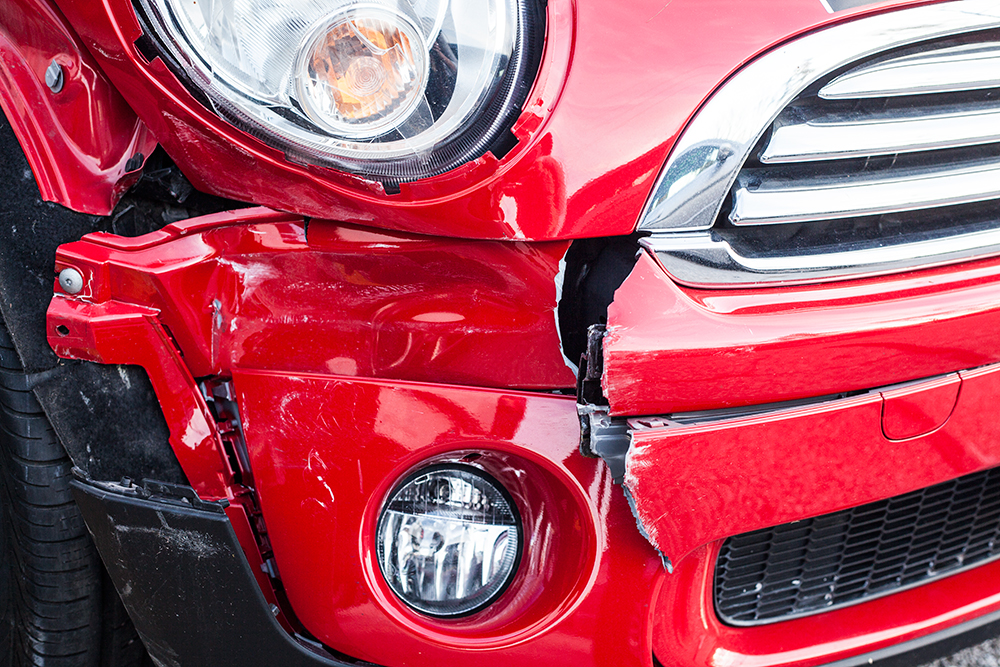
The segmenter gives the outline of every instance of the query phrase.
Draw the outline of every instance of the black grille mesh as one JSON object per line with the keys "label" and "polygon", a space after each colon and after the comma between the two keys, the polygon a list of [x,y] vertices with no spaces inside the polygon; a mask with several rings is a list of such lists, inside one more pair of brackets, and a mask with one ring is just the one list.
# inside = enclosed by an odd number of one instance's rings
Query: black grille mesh
{"label": "black grille mesh", "polygon": [[994,468],[893,498],[810,519],[756,531],[726,539],[715,568],[714,594],[717,613],[723,621],[735,625],[757,625],[832,609],[893,592],[984,563],[1000,555],[1000,468]]}

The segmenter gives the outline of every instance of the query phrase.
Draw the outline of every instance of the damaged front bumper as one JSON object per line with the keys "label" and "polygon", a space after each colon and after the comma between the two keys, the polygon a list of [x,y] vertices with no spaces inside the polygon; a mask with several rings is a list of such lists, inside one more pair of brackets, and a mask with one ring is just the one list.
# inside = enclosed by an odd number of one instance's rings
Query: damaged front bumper
{"label": "damaged front bumper", "polygon": [[[72,482],[75,496],[111,576],[151,654],[163,665],[216,664],[238,664],[250,667],[280,665],[295,667],[344,667],[358,663],[333,654],[313,640],[283,626],[276,618],[276,607],[262,595],[238,539],[220,504],[192,505],[178,489],[99,483],[81,477]],[[832,667],[876,665],[883,667],[909,667],[996,636],[1000,631],[1000,612],[993,612],[943,630],[884,649],[832,663]],[[729,656],[730,664],[737,664],[738,654],[717,651],[709,655],[713,664],[720,664],[716,658]],[[603,654],[604,664],[621,664],[616,656]]]}
{"label": "damaged front bumper", "polygon": [[[974,563],[971,543],[908,555],[880,545],[865,554],[842,546],[841,541],[870,539],[875,523],[861,539],[836,530],[813,539],[809,521],[818,516],[840,526],[839,511],[885,501],[905,505],[916,491],[1000,467],[1000,444],[992,408],[1000,391],[1000,367],[995,332],[1000,316],[995,299],[1000,266],[995,260],[871,281],[765,290],[692,290],[674,284],[652,256],[641,252],[635,269],[615,294],[605,330],[592,329],[580,395],[585,447],[604,458],[625,489],[640,528],[674,574],[661,590],[655,608],[686,611],[656,616],[653,640],[656,656],[688,656],[689,664],[821,664],[919,637],[999,609],[1000,587],[993,539]],[[742,551],[756,559],[742,570],[734,596],[742,600],[776,600],[775,587],[789,588],[789,609],[756,623],[723,622],[718,606],[727,594],[718,559],[728,537],[760,544]],[[843,573],[870,556],[874,572],[889,571],[892,559],[909,560],[895,581],[869,581],[875,595],[853,597],[850,606],[835,602]],[[978,515],[963,509],[958,515],[940,515],[939,541],[957,540]],[[878,544],[901,545],[918,526],[890,522]],[[766,528],[781,527],[798,542],[767,542]],[[778,581],[766,554],[781,549],[775,569],[799,573]],[[913,575],[922,562],[927,576]]]}
{"label": "damaged front bumper", "polygon": [[[727,626],[714,611],[713,572],[723,541],[733,536],[887,498],[1000,465],[990,406],[1000,387],[1000,344],[992,335],[1000,316],[994,301],[1000,261],[855,283],[742,292],[682,290],[645,252],[616,294],[605,335],[595,331],[581,376],[582,407],[567,393],[575,379],[561,352],[555,312],[567,243],[511,244],[435,239],[366,230],[259,209],[191,220],[133,240],[96,233],[60,249],[57,268],[78,273],[83,287],[71,294],[60,288],[49,310],[49,341],[60,356],[144,367],[166,415],[174,451],[202,505],[192,508],[218,553],[248,565],[228,578],[252,576],[261,595],[242,594],[236,603],[264,608],[260,636],[285,633],[279,644],[295,661],[347,657],[383,665],[464,662],[474,650],[477,664],[624,665],[728,665],[810,665],[896,654],[968,623],[979,628],[1000,606],[1000,563],[993,562],[859,605],[757,627]],[[378,514],[397,481],[427,465],[473,464],[504,484],[519,508],[528,547],[517,575],[498,603],[461,620],[434,619],[406,608],[383,580],[374,558]],[[150,545],[125,548],[126,533],[162,541],[162,551],[200,558],[164,542],[178,523],[165,513],[164,535],[150,533],[155,497],[86,478],[77,483],[89,524],[118,585],[154,657],[168,664],[187,653],[179,633],[156,620],[156,582],[130,572]],[[100,501],[147,530],[121,531],[90,506]],[[585,450],[608,461],[580,455],[580,413],[584,418]],[[628,489],[633,508],[613,483]]]}
{"label": "damaged front bumper", "polygon": [[[285,631],[336,654],[380,665],[458,663],[475,650],[479,664],[650,665],[648,599],[609,582],[627,581],[651,591],[663,573],[655,554],[635,531],[632,517],[601,461],[580,456],[573,374],[561,354],[555,314],[560,265],[568,244],[508,244],[439,239],[378,232],[262,210],[252,210],[177,223],[155,234],[129,239],[96,233],[59,249],[57,270],[77,272],[83,287],[71,294],[59,286],[48,313],[49,342],[61,356],[103,363],[143,366],[165,413],[174,451],[201,502],[221,504],[264,599]],[[436,619],[414,612],[392,593],[374,563],[376,520],[393,485],[415,470],[442,462],[475,466],[503,484],[518,507],[528,545],[517,573],[499,602],[465,619]],[[151,616],[156,584],[133,575],[138,547],[114,574],[130,613]],[[169,665],[189,650],[155,618],[136,624],[153,657]],[[105,559],[122,558],[113,526],[92,527]],[[200,612],[196,606],[184,621],[197,628]]]}

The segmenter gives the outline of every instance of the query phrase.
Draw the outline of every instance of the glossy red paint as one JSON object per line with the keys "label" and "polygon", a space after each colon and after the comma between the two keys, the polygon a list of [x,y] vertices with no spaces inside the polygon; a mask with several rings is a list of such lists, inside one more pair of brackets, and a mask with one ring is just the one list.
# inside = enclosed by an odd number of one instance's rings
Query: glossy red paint
{"label": "glossy red paint", "polygon": [[[140,163],[129,172],[126,163],[137,153],[147,158],[156,145],[156,141],[118,92],[109,82],[55,6],[44,0],[1,0],[0,5],[0,104],[24,150],[43,199],[58,203],[81,212],[102,215],[109,213],[123,193],[138,179]],[[45,83],[45,72],[53,60],[62,66],[65,83],[58,93],[51,92]]]}
{"label": "glossy red paint", "polygon": [[714,543],[698,549],[679,563],[672,574],[658,591],[652,614],[654,651],[662,664],[674,667],[811,667],[847,658],[927,635],[1000,609],[1000,563],[994,562],[914,588],[852,606],[784,622],[750,628],[728,627],[719,621],[714,610],[711,585],[717,553],[721,543]]}
{"label": "glossy red paint", "polygon": [[[262,571],[249,491],[239,487],[218,428],[194,378],[231,378],[235,384],[255,485],[289,606],[311,634],[344,655],[385,665],[493,665],[652,666],[654,651],[665,664],[713,667],[819,664],[916,637],[1000,608],[1000,564],[994,563],[919,588],[817,616],[751,629],[724,627],[712,608],[711,578],[720,538],[895,495],[1000,463],[997,426],[989,419],[1000,385],[998,322],[999,260],[834,285],[712,292],[681,288],[645,253],[612,304],[605,349],[605,391],[615,415],[654,414],[776,402],[857,391],[862,395],[724,421],[635,428],[626,479],[638,517],[675,569],[667,575],[602,461],[579,455],[576,404],[566,396],[516,391],[568,389],[576,378],[561,354],[555,312],[568,238],[629,234],[673,141],[705,98],[741,65],[787,38],[857,14],[916,2],[887,2],[830,16],[818,0],[689,0],[586,3],[549,0],[546,52],[536,87],[514,131],[521,143],[501,162],[489,156],[389,197],[375,184],[329,170],[301,166],[203,109],[158,59],[147,64],[133,45],[140,34],[130,0],[58,0],[82,38],[60,27],[59,13],[38,0],[0,0],[0,101],[23,139],[44,194],[82,211],[107,212],[130,177],[121,171],[132,152],[151,149],[154,141],[99,71],[101,66],[198,188],[295,212],[244,210],[189,220],[134,240],[98,233],[60,249],[56,267],[80,270],[86,287],[76,296],[58,292],[49,309],[48,338],[60,356],[145,367],[163,408],[178,459],[202,499],[229,499],[228,513],[269,602],[279,602]],[[398,480],[425,465],[451,461],[482,467],[509,488],[523,518],[528,547],[515,580],[495,604],[467,618],[444,621],[414,613],[396,599],[383,580],[374,557],[375,527],[382,504]],[[40,82],[40,65],[67,56],[67,96],[52,97]],[[417,235],[543,241],[534,243],[454,240]],[[948,373],[911,387],[871,388]]]}
{"label": "glossy red paint", "polygon": [[[468,663],[472,650],[476,665],[542,664],[576,666],[651,665],[649,604],[655,587],[665,574],[656,554],[639,535],[626,503],[601,461],[579,456],[576,408],[572,398],[512,392],[315,375],[296,375],[240,370],[234,378],[257,488],[283,583],[300,622],[325,643],[349,655],[379,664],[423,666]],[[391,593],[380,574],[374,552],[375,529],[381,505],[401,478],[426,464],[456,460],[486,469],[511,491],[524,521],[526,549],[513,585],[490,608],[463,619],[437,620],[412,612]]]}
{"label": "glossy red paint", "polygon": [[86,287],[76,298],[98,303],[121,302],[154,309],[181,351],[192,376],[226,375],[240,367],[536,389],[572,388],[576,379],[561,353],[555,315],[559,264],[569,245],[561,241],[545,244],[481,243],[396,234],[313,220],[308,223],[297,216],[261,209],[252,209],[178,222],[155,233],[132,239],[99,233],[59,248],[56,270],[71,266],[82,273]]}
{"label": "glossy red paint", "polygon": [[[499,163],[490,155],[448,174],[407,185],[398,196],[385,196],[377,185],[325,169],[300,166],[285,160],[283,155],[207,112],[157,59],[147,65],[133,44],[141,34],[130,0],[59,0],[59,4],[113,81],[197,187],[226,196],[324,218],[414,232],[461,237],[540,240],[630,233],[674,139],[703,100],[740,65],[777,43],[799,33],[873,9],[869,7],[830,16],[818,0],[788,0],[736,3],[720,0],[639,0],[631,2],[576,3],[572,0],[549,0],[545,55],[535,87],[514,130],[521,142]],[[874,11],[913,2],[876,4]]]}
{"label": "glossy red paint", "polygon": [[885,437],[891,440],[903,440],[924,435],[943,426],[952,414],[959,398],[962,383],[960,374],[950,374],[941,378],[881,392],[883,399],[882,429]]}
{"label": "glossy red paint", "polygon": [[[1000,392],[1000,364],[961,374],[960,398],[950,418],[935,431],[900,442],[887,440],[882,429],[883,396],[880,392],[746,417],[711,421],[698,424],[636,429],[633,433],[624,482],[633,497],[636,513],[654,545],[675,563],[697,547],[722,538],[827,513],[912,491],[1000,464],[1000,428],[988,407]],[[915,403],[921,389],[936,397],[943,385],[938,379],[905,390]]]}
{"label": "glossy red paint", "polygon": [[740,290],[689,290],[676,285],[649,254],[643,253],[631,275],[618,290],[608,315],[608,333],[604,340],[604,391],[614,415],[646,415],[761,404],[863,390],[972,368],[1000,361],[1000,340],[993,333],[1000,324],[1000,306],[996,297],[1000,282],[1000,262],[996,259],[873,280],[772,289]]}
{"label": "glossy red paint", "polygon": [[[408,327],[415,352],[400,373],[448,373],[431,349],[447,352],[449,345],[419,345],[421,335],[440,341],[440,331],[459,329],[472,345],[487,343],[496,349],[452,362],[481,378],[495,371],[480,361],[505,361],[508,370],[559,352],[554,333],[555,275],[566,244],[483,244],[402,236],[313,221],[308,226],[293,216],[257,209],[180,222],[150,236],[128,239],[99,233],[59,249],[57,268],[73,267],[84,276],[85,289],[75,295],[58,293],[49,308],[49,342],[60,355],[106,363],[138,364],[146,368],[170,426],[173,448],[201,498],[232,500],[230,515],[252,563],[261,561],[240,492],[191,368],[213,371],[209,359],[235,380],[257,490],[282,580],[297,618],[318,637],[348,654],[390,664],[438,664],[476,650],[485,664],[511,664],[542,656],[554,664],[651,665],[650,598],[664,572],[657,555],[635,530],[632,515],[601,461],[579,457],[577,411],[572,397],[289,372],[285,367],[339,356],[343,338],[355,345],[362,334],[335,335],[309,330],[307,315],[347,304],[355,311],[326,313],[327,321],[356,326],[398,322]],[[516,497],[530,544],[514,583],[490,609],[460,621],[440,622],[413,613],[396,600],[370,558],[379,504],[398,478],[425,461],[454,460],[457,456],[491,471]],[[284,338],[257,337],[253,345],[233,345],[212,334],[237,314],[245,317],[234,330],[277,333],[290,321]],[[515,331],[544,320],[546,345],[532,348]],[[499,293],[518,306],[496,312]],[[331,299],[317,299],[332,283],[341,289]],[[363,345],[353,370],[371,362]],[[227,305],[213,309],[205,291]],[[359,286],[369,299],[348,298]],[[562,371],[572,376],[559,356],[553,357]],[[249,273],[269,279],[250,282]]]}

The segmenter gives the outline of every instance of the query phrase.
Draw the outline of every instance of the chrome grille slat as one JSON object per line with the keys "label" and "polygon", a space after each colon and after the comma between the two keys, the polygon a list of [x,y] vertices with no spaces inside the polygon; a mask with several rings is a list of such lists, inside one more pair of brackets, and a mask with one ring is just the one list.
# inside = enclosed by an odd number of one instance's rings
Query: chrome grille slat
{"label": "chrome grille slat", "polygon": [[854,118],[847,120],[827,117],[798,122],[781,119],[776,124],[771,138],[759,156],[764,165],[825,160],[845,159],[875,155],[886,155],[955,148],[1000,141],[1000,105],[992,109],[974,109],[964,113],[954,111],[924,115],[855,114]]}
{"label": "chrome grille slat", "polygon": [[[1000,90],[980,91],[1000,86],[1000,41],[985,40],[955,44],[955,40],[912,46],[893,54],[875,57],[806,90],[779,114],[755,158],[751,157],[738,174],[733,187],[728,223],[735,227],[816,223],[900,214],[1000,199],[1000,156],[992,145],[1000,141]],[[796,252],[803,270],[813,270],[811,253]],[[970,103],[968,90],[979,90],[980,100]],[[822,253],[828,260],[844,252]],[[899,105],[898,97],[907,97],[908,104]],[[853,265],[867,263],[859,258]]]}
{"label": "chrome grille slat", "polygon": [[819,91],[819,97],[828,100],[873,98],[935,94],[1000,87],[1000,42],[987,42],[968,45],[959,45],[924,53],[906,56],[857,68],[831,81]]}
{"label": "chrome grille slat", "polygon": [[823,84],[853,65],[865,63],[895,49],[911,49],[915,44],[937,40],[961,40],[972,33],[984,33],[983,42],[1000,40],[1000,6],[993,0],[962,0],[903,8],[854,19],[818,30],[786,43],[748,64],[723,84],[694,117],[673,147],[642,213],[638,229],[660,235],[710,229],[716,221],[740,168],[751,158],[760,138],[782,111],[804,92],[815,94]]}
{"label": "chrome grille slat", "polygon": [[653,236],[641,240],[642,246],[655,253],[667,272],[676,277],[683,277],[682,282],[693,287],[710,288],[722,284],[734,286],[753,286],[771,283],[792,284],[830,281],[852,277],[880,275],[920,267],[928,267],[1000,255],[1000,228],[898,245],[858,248],[850,247],[841,252],[821,252],[780,256],[755,256],[739,252],[727,241],[707,232]]}
{"label": "chrome grille slat", "polygon": [[[888,178],[856,178],[848,180],[841,178],[805,179],[782,182],[762,176],[760,170],[744,170],[737,179],[733,208],[729,218],[733,225],[761,225],[816,221],[894,213],[962,204],[1000,198],[1000,163],[983,166],[940,168],[906,176],[892,176],[890,170]],[[749,182],[760,179],[760,187],[751,190]]]}

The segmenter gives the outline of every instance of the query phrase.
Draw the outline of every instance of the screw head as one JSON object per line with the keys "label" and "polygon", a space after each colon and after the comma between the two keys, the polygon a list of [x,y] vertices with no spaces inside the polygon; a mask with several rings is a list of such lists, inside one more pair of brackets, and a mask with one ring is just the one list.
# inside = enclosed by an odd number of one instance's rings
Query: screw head
{"label": "screw head", "polygon": [[72,268],[66,268],[61,271],[58,278],[59,285],[67,294],[77,294],[83,289],[84,285],[83,277],[80,272]]}
{"label": "screw head", "polygon": [[45,82],[52,93],[58,93],[62,90],[64,83],[64,76],[63,69],[54,59],[45,70]]}

